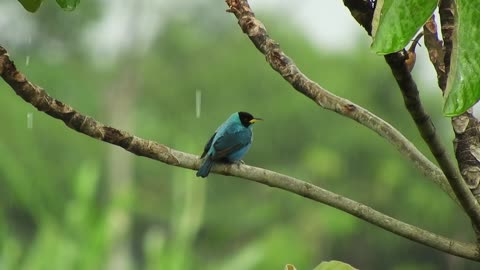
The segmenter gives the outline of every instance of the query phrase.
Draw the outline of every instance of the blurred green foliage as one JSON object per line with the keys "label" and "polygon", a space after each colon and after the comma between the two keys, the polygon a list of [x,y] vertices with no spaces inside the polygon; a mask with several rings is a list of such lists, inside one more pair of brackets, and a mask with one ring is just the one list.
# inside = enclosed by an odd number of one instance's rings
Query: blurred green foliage
{"label": "blurred green foliage", "polygon": [[[113,146],[94,140],[69,129],[62,123],[34,109],[18,97],[4,82],[0,82],[2,126],[0,137],[0,269],[110,269],[116,248],[125,244],[129,263],[126,269],[222,269],[226,270],[265,269],[282,269],[288,262],[300,269],[312,269],[320,262],[334,259],[344,261],[360,269],[477,269],[474,263],[447,255],[391,234],[339,211],[286,192],[231,177],[212,175],[205,181],[195,177],[195,172],[166,165],[121,151],[113,151]],[[263,167],[300,178],[362,202],[395,217],[430,230],[462,240],[472,239],[467,219],[445,194],[427,180],[405,159],[383,139],[357,123],[320,108],[296,92],[268,66],[229,14],[204,16],[225,8],[205,8],[201,17],[192,12],[166,20],[151,46],[145,53],[122,55],[111,65],[100,67],[90,60],[87,48],[66,38],[66,53],[60,58],[51,59],[56,51],[40,46],[18,48],[5,45],[20,70],[55,97],[106,124],[118,123],[117,127],[124,128],[138,136],[154,140],[180,150],[200,154],[206,141],[218,125],[234,111],[246,110],[267,120],[255,126],[255,142],[245,160],[249,164]],[[311,44],[286,21],[272,16],[264,20],[271,34],[307,75],[335,93],[362,105],[391,122],[426,153],[426,149],[403,106],[401,96],[382,58],[374,56],[363,46],[349,52],[325,52]],[[423,91],[422,95],[430,111],[441,114],[441,98],[438,91]],[[127,188],[116,194],[114,187],[124,185],[111,173],[131,166]],[[451,137],[446,119],[434,119],[449,146]],[[95,19],[78,9],[79,28],[89,28]],[[195,92],[202,91],[201,118],[195,118]],[[116,82],[126,78],[135,81],[133,88],[121,89]],[[61,37],[63,25],[47,21],[56,37]],[[59,16],[53,8],[38,11],[39,17]],[[134,103],[130,106],[111,107],[125,96]],[[48,36],[38,36],[34,43],[49,44]],[[27,122],[28,114],[33,114],[33,126],[29,128]],[[131,160],[131,163],[115,163],[113,159]],[[133,126],[126,125],[126,116],[133,119]],[[128,229],[125,234],[118,233],[122,228]],[[29,56],[29,65],[22,60]]]}

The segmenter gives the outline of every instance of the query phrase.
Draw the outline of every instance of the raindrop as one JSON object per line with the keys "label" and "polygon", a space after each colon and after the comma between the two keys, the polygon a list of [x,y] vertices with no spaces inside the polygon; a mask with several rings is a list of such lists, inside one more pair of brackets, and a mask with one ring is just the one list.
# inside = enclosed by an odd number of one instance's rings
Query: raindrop
{"label": "raindrop", "polygon": [[[29,47],[31,47],[32,39],[31,35],[29,35],[27,39],[27,43]],[[28,54],[26,57],[26,66],[29,66],[30,61],[30,57]]]}
{"label": "raindrop", "polygon": [[196,92],[196,118],[200,118],[201,108],[201,98],[202,94],[201,90],[197,89]]}
{"label": "raindrop", "polygon": [[33,127],[33,114],[34,113],[31,112],[27,113],[27,127],[28,129],[32,129]]}

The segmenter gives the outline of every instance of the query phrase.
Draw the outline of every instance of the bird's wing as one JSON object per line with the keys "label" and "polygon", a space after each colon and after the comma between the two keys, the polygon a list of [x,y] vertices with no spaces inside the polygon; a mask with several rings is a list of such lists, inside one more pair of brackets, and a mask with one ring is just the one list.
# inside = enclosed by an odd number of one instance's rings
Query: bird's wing
{"label": "bird's wing", "polygon": [[204,150],[201,156],[201,158],[205,157],[205,156],[209,150],[211,146],[215,136],[217,133],[216,131],[211,137],[207,143],[204,148]]}
{"label": "bird's wing", "polygon": [[215,160],[221,159],[248,145],[251,141],[251,131],[247,129],[243,130],[239,130],[231,132],[226,132],[219,136],[213,144],[215,151],[214,155],[211,157]]}

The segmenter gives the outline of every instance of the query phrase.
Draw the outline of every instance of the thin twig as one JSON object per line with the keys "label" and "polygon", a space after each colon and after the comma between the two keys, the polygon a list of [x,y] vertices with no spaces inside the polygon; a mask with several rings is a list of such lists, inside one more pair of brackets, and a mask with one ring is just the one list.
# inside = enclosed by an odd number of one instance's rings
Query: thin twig
{"label": "thin twig", "polygon": [[411,44],[410,48],[406,51],[407,55],[406,56],[405,62],[407,66],[409,72],[411,72],[413,69],[415,65],[416,61],[416,52],[415,52],[417,44],[419,46],[420,46],[419,41],[423,36],[423,32],[420,32],[411,43]]}
{"label": "thin twig", "polygon": [[[68,105],[51,97],[40,87],[28,81],[24,75],[18,71],[6,52],[0,45],[0,75],[19,96],[39,110],[53,117],[62,121],[69,127],[90,137],[116,145],[134,154],[163,162],[170,165],[191,169],[199,169],[200,161],[198,156],[176,150],[159,143],[137,137],[126,132],[103,124],[90,117],[83,115]],[[430,232],[390,217],[367,206],[304,181],[261,168],[240,164],[231,165],[225,164],[217,164],[212,168],[212,172],[227,175],[235,176],[287,191],[333,207],[357,217],[393,233],[414,241],[450,254],[480,262],[480,257],[474,244],[456,241]]]}
{"label": "thin twig", "polygon": [[[397,52],[384,56],[390,67],[395,78],[402,92],[405,104],[408,110],[416,124],[420,132],[422,137],[427,144],[442,170],[462,207],[476,227],[480,229],[480,206],[454,164],[449,158],[444,147],[441,142],[429,115],[425,111],[421,102],[416,84],[411,75],[405,62],[405,57],[404,52]],[[368,15],[372,14],[372,10],[365,10],[363,14]],[[356,8],[355,13],[363,12]],[[347,5],[347,1],[343,1]],[[362,22],[365,23],[367,19]]]}
{"label": "thin twig", "polygon": [[412,40],[411,44],[408,50],[408,51],[412,51],[414,52],[416,48],[417,45],[421,47],[420,43],[419,42],[422,37],[423,37],[424,33],[422,32],[418,33],[415,37],[414,40]]}
{"label": "thin twig", "polygon": [[234,1],[226,0],[229,7],[228,12],[232,12],[237,18],[240,26],[260,52],[265,55],[267,61],[271,66],[275,70],[298,91],[312,100],[323,108],[332,111],[356,121],[372,130],[384,138],[393,145],[402,154],[413,162],[414,166],[422,172],[428,178],[432,180],[454,200],[456,199],[443,173],[414,146],[407,138],[391,125],[379,117],[358,105],[348,100],[333,94],[322,87],[302,73],[295,64],[281,49],[278,43],[269,36],[262,22],[255,17],[247,2],[248,1]]}

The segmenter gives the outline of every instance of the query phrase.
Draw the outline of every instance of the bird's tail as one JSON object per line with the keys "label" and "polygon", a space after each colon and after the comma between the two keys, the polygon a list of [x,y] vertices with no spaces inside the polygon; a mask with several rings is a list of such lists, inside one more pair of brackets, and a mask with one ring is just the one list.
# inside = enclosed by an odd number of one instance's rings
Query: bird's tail
{"label": "bird's tail", "polygon": [[207,155],[207,157],[202,164],[199,169],[197,173],[196,174],[197,177],[201,177],[203,178],[207,177],[210,171],[212,166],[213,166],[213,161]]}

